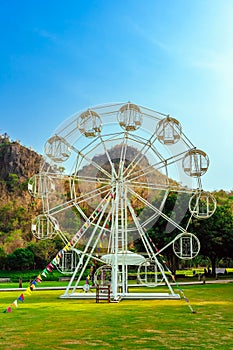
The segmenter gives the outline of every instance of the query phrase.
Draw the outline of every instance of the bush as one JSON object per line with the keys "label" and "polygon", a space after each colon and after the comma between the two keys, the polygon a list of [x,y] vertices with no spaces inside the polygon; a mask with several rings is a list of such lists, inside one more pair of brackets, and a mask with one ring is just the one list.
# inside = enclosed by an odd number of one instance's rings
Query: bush
{"label": "bush", "polygon": [[27,249],[21,248],[17,248],[12,254],[8,254],[6,260],[6,265],[7,269],[12,270],[28,270],[33,268],[34,266],[34,255],[30,249],[26,248]]}
{"label": "bush", "polygon": [[6,255],[3,248],[0,248],[0,266],[4,268],[5,266],[6,259]]}

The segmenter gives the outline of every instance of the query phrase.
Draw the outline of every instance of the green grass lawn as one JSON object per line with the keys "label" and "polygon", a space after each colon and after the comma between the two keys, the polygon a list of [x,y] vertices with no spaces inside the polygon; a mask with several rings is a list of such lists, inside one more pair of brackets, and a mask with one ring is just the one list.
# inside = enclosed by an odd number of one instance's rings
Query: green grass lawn
{"label": "green grass lawn", "polygon": [[[95,300],[73,300],[59,299],[62,291],[34,291],[31,296],[25,296],[24,304],[19,302],[19,307],[10,313],[0,313],[1,322],[0,343],[0,349],[92,349],[199,349],[233,349],[233,283],[226,284],[184,286],[183,290],[196,313],[191,313],[185,300],[144,300],[140,301],[122,300],[119,304],[102,302],[96,305]],[[19,292],[0,292],[0,307],[2,311],[19,296]]]}

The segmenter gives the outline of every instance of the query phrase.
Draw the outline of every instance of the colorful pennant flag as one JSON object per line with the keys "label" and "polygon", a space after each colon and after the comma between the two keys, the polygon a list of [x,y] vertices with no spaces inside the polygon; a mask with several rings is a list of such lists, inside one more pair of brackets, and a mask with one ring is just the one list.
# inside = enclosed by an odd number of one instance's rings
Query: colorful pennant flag
{"label": "colorful pennant flag", "polygon": [[26,290],[25,294],[30,296],[32,293],[32,292],[29,286]]}
{"label": "colorful pennant flag", "polygon": [[49,265],[46,267],[47,271],[52,272],[52,269]]}
{"label": "colorful pennant flag", "polygon": [[45,268],[42,273],[42,277],[43,275],[46,279],[47,277],[48,272]]}
{"label": "colorful pennant flag", "polygon": [[18,297],[18,301],[19,300],[22,302],[24,302],[24,295],[22,294]]}
{"label": "colorful pennant flag", "polygon": [[38,275],[36,279],[36,282],[41,283],[42,281],[41,275]]}
{"label": "colorful pennant flag", "polygon": [[18,307],[18,303],[17,298],[12,304],[13,306],[17,308]]}
{"label": "colorful pennant flag", "polygon": [[36,287],[34,286],[36,285],[32,283],[30,286],[30,290],[33,291]]}

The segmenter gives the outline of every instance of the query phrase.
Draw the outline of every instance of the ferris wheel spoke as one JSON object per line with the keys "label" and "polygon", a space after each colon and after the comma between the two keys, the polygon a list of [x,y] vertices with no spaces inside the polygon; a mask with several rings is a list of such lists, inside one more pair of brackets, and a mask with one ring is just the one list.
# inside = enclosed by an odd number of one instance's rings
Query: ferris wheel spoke
{"label": "ferris wheel spoke", "polygon": [[77,179],[78,183],[88,183],[86,182],[91,183],[107,185],[110,185],[111,183],[109,179],[98,177],[88,176],[84,176],[77,174],[75,175],[75,179]]}
{"label": "ferris wheel spoke", "polygon": [[135,188],[140,189],[156,190],[162,191],[163,190],[169,190],[170,192],[185,193],[194,193],[194,191],[193,189],[189,189],[186,187],[179,184],[175,185],[177,184],[172,185],[168,183],[166,184],[151,183],[147,182],[131,181],[127,181],[126,183],[127,187]]}
{"label": "ferris wheel spoke", "polygon": [[[76,189],[75,184],[76,179],[71,179],[70,190],[70,194],[71,200],[80,201],[80,199],[82,200],[86,200],[94,195],[105,193],[107,189],[108,191],[110,188],[110,183],[107,181],[104,182],[100,181],[96,182],[96,178],[90,177],[86,178],[88,179],[82,178],[78,178],[77,184],[80,186]],[[95,186],[89,187],[81,187],[83,182],[85,186],[87,184],[85,183],[91,184],[95,183]]]}
{"label": "ferris wheel spoke", "polygon": [[[167,165],[166,162],[162,161],[164,162],[159,162],[152,165],[150,165],[142,169],[138,170],[133,173],[129,174],[126,176],[126,180],[133,181],[133,180],[137,180],[148,175],[152,175],[155,174],[156,176],[156,171],[160,171],[163,169],[167,170],[166,169]],[[164,173],[163,176],[165,176]]]}
{"label": "ferris wheel spoke", "polygon": [[[111,178],[111,175],[112,174],[116,175],[114,164],[112,161],[108,148],[106,147],[106,143],[114,141],[119,141],[125,133],[121,132],[119,133],[109,134],[105,134],[103,137],[101,134],[88,145],[81,150],[79,151],[76,149],[77,156],[77,161],[80,157],[79,164],[78,165],[78,160],[76,163],[76,168],[79,169],[81,168],[80,165],[83,159],[85,159],[89,164],[94,166],[101,172],[109,178]],[[109,163],[111,169],[111,173],[98,164],[92,159],[91,159],[89,155],[92,151],[94,149],[90,148],[91,144],[94,148],[98,148],[102,145],[103,150]],[[89,150],[86,149],[88,146]]]}
{"label": "ferris wheel spoke", "polygon": [[[82,208],[76,203],[74,203],[75,206],[77,210],[83,218],[85,222],[82,227],[78,231],[76,235],[77,236],[72,238],[76,240],[76,242],[80,240],[84,235],[86,230],[92,225],[94,225],[100,228],[105,226],[98,225],[98,223],[95,223],[96,219],[99,219],[100,214],[102,218],[103,214],[104,215],[106,210],[110,204],[111,197],[108,193],[99,203],[95,208],[92,213],[89,217],[85,214]],[[109,212],[107,216],[108,218],[110,214],[111,216],[111,210],[109,210]]]}
{"label": "ferris wheel spoke", "polygon": [[[111,212],[109,211],[104,220],[102,226],[100,223],[104,216],[104,215],[106,212],[108,205],[106,206],[104,206],[99,216],[100,217],[95,217],[95,220],[98,219],[96,223],[92,222],[90,223],[90,222],[89,218],[88,221],[93,227],[93,230],[90,238],[89,239],[88,243],[85,248],[83,252],[85,255],[87,252],[89,247],[91,247],[91,250],[89,254],[90,257],[93,257],[94,252],[98,243],[99,242],[101,237],[110,218],[111,214]],[[93,215],[93,217],[95,213],[94,211]],[[99,229],[99,232],[96,231]]]}
{"label": "ferris wheel spoke", "polygon": [[151,214],[151,216],[143,222],[141,223],[141,227],[144,229],[146,229],[148,226],[150,224],[156,220],[159,216],[159,213],[153,213],[155,214]]}
{"label": "ferris wheel spoke", "polygon": [[127,205],[131,214],[137,229],[141,239],[143,243],[149,257],[152,257],[154,252],[151,246],[141,225],[133,208],[129,200],[127,201]]}
{"label": "ferris wheel spoke", "polygon": [[51,207],[48,203],[47,205],[47,209],[44,209],[44,212],[47,216],[48,214],[50,215],[54,215],[59,213],[63,211],[73,207],[74,203],[73,205],[73,200],[69,200],[71,201],[66,201],[65,203],[59,204],[53,207]]}
{"label": "ferris wheel spoke", "polygon": [[107,176],[107,178],[111,179],[111,174],[102,167],[100,166],[94,161],[88,157],[84,154],[79,152],[80,155],[82,159],[86,160],[89,164],[89,166],[91,165],[95,168],[100,172],[106,176]]}
{"label": "ferris wheel spoke", "polygon": [[[110,191],[110,183],[105,181],[106,182],[100,181],[96,181],[96,179],[91,178],[87,178],[86,181],[84,179],[79,182],[78,194],[77,192],[76,194],[76,189],[73,190],[73,193],[72,198],[79,203],[89,201],[97,196],[102,196],[108,192]],[[87,184],[87,182],[89,187],[88,189]]]}
{"label": "ferris wheel spoke", "polygon": [[162,190],[166,190],[171,188],[168,184],[164,184],[152,183],[136,181],[127,181],[126,183],[127,187],[141,189],[150,190],[157,190],[161,191]]}
{"label": "ferris wheel spoke", "polygon": [[100,196],[106,195],[108,195],[110,194],[110,190],[109,185],[106,185],[104,189],[102,186],[101,191],[98,189],[88,192],[83,195],[78,196],[69,200],[64,203],[60,204],[48,209],[45,213],[53,215],[57,214],[69,208],[71,208],[77,205],[81,205],[82,203],[86,203],[87,200],[92,200]]}
{"label": "ferris wheel spoke", "polygon": [[104,186],[91,191],[87,192],[86,193],[79,196],[75,199],[75,202],[79,204],[89,201],[90,201],[97,197],[101,196],[101,197],[105,194],[110,193],[110,190],[109,185],[106,185]]}
{"label": "ferris wheel spoke", "polygon": [[133,190],[129,188],[128,187],[128,191],[135,196],[143,203],[149,208],[153,210],[154,212],[159,214],[161,216],[167,221],[182,232],[186,232],[186,230],[184,229],[172,219],[165,214],[160,210],[153,205],[148,201],[142,197],[136,192]]}
{"label": "ferris wheel spoke", "polygon": [[70,175],[62,174],[60,173],[49,172],[45,173],[40,173],[44,175],[46,174],[46,176],[52,179],[58,181],[56,180],[64,181],[68,181],[71,177]]}
{"label": "ferris wheel spoke", "polygon": [[[158,204],[159,208],[158,206],[159,211],[154,212],[149,208],[150,210],[148,214],[147,212],[146,218],[144,214],[144,218],[143,221],[141,216],[140,221],[140,225],[145,229],[147,228],[150,223],[150,225],[160,216],[160,212],[163,208],[167,199],[169,192],[169,188],[157,188],[154,190],[153,188],[153,191],[155,191],[154,195],[157,193],[161,193],[162,190],[163,192],[161,200],[162,201]],[[138,187],[136,187],[137,192],[138,191]],[[132,188],[133,190],[135,189],[133,188]],[[128,185],[127,188],[129,187]]]}
{"label": "ferris wheel spoke", "polygon": [[[83,261],[83,257],[80,261],[76,268],[76,275],[78,271],[81,267],[83,268],[82,269],[76,282],[73,288],[73,291],[75,291],[79,282],[80,282],[81,278],[82,277],[85,270],[90,259],[91,258],[93,258],[93,254],[96,247],[101,236],[102,232],[101,230],[95,239],[97,230],[109,204],[109,202],[106,197],[105,199],[105,203],[102,203],[103,206],[101,211],[99,213],[98,219],[96,224],[88,240],[82,253],[82,257],[86,256],[87,257],[83,267],[82,266]],[[96,217],[96,212],[94,211],[92,215],[92,217]],[[86,228],[92,223],[88,219],[88,223]],[[83,237],[85,233],[85,230],[82,234]],[[91,246],[91,250],[89,253],[88,251]],[[104,220],[106,221],[108,217],[109,216]],[[84,226],[85,228],[85,223]]]}
{"label": "ferris wheel spoke", "polygon": [[[156,171],[160,171],[163,169],[165,169],[166,170],[168,166],[179,161],[183,159],[183,157],[186,152],[187,151],[183,152],[182,152],[176,155],[155,163],[146,167],[142,170],[138,170],[131,174],[130,181],[132,181],[141,177],[141,176],[145,176],[149,174],[151,174]],[[126,179],[128,179],[128,175],[127,174]],[[166,176],[168,176],[167,173]]]}
{"label": "ferris wheel spoke", "polygon": [[111,173],[115,175],[116,176],[117,176],[114,165],[110,156],[108,150],[102,137],[100,135],[100,139],[104,149],[104,151],[106,155],[111,168]]}
{"label": "ferris wheel spoke", "polygon": [[126,172],[128,177],[134,169],[138,166],[140,162],[145,156],[146,153],[150,148],[152,144],[156,139],[157,137],[155,131],[151,136],[146,142],[147,143],[143,143],[142,147],[138,152],[138,153],[130,163],[128,166],[124,171],[123,176],[124,174],[125,176]]}
{"label": "ferris wheel spoke", "polygon": [[123,141],[121,145],[121,149],[119,165],[118,177],[120,177],[120,174],[123,174],[124,164],[125,166],[126,155],[128,144],[128,135],[127,131],[124,135],[124,137]]}

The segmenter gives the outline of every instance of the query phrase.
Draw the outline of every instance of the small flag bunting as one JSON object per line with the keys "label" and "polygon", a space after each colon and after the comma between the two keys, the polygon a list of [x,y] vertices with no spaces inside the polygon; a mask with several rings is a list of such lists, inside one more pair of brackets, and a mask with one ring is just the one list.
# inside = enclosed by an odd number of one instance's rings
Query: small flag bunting
{"label": "small flag bunting", "polygon": [[24,300],[24,295],[22,294],[18,297],[18,301],[19,299],[22,303]]}
{"label": "small flag bunting", "polygon": [[17,298],[13,303],[12,305],[17,308],[18,307],[18,303]]}
{"label": "small flag bunting", "polygon": [[[77,232],[73,238],[66,244],[64,248],[59,251],[55,257],[37,277],[31,282],[30,281],[30,286],[26,289],[24,294],[20,294],[18,298],[9,306],[2,313],[8,313],[12,312],[12,307],[17,309],[18,305],[18,301],[23,302],[25,298],[24,295],[30,296],[36,287],[37,283],[41,283],[43,279],[42,280],[42,276],[47,278],[49,272],[53,272],[53,269],[59,265],[60,261],[63,257],[65,252],[70,251],[73,247],[75,243],[77,243],[82,236],[85,231],[90,227],[99,214],[105,207],[114,196],[112,194],[105,199],[106,203],[104,206],[103,204],[95,211],[90,220],[87,220],[83,225]],[[94,266],[96,266],[96,260],[95,258],[93,264],[90,269],[90,273],[86,279],[86,284],[89,284],[89,280],[91,279],[93,274]],[[104,240],[106,233],[104,233],[101,240]],[[111,219],[108,224],[110,227],[111,223]],[[100,241],[100,247],[102,247],[102,243]],[[97,249],[100,251],[100,248]]]}

